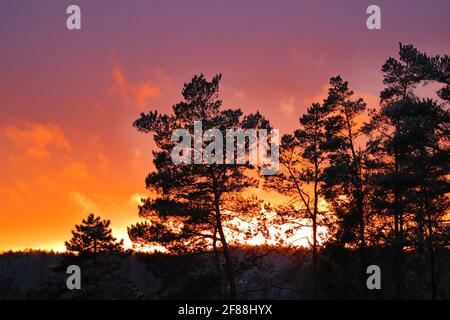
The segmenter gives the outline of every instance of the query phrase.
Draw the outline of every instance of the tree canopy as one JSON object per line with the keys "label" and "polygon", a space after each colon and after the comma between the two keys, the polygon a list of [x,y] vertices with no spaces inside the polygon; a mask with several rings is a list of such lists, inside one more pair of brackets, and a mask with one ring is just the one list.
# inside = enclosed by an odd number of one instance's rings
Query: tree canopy
{"label": "tree canopy", "polygon": [[75,230],[72,231],[72,237],[70,241],[66,241],[65,244],[67,251],[78,255],[94,255],[104,253],[118,252],[123,250],[123,240],[118,242],[117,239],[112,236],[112,231],[110,227],[110,220],[102,220],[98,215],[97,217],[92,213],[85,219],[83,219],[81,224],[75,226]]}

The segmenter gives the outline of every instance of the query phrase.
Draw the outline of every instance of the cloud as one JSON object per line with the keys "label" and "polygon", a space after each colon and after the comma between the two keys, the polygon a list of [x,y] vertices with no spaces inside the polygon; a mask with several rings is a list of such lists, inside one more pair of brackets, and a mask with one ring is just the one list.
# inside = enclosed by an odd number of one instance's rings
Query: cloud
{"label": "cloud", "polygon": [[63,151],[68,151],[71,149],[71,145],[58,126],[51,124],[46,125],[37,123],[27,123],[23,129],[15,126],[4,126],[0,131],[11,143],[17,147],[24,149],[26,156],[35,159],[44,159],[50,157],[50,148],[54,148]]}
{"label": "cloud", "polygon": [[109,216],[111,212],[116,212],[117,210],[124,203],[121,203],[119,198],[107,193],[88,192],[76,191],[72,191],[68,193],[70,200],[74,203],[85,212],[90,212],[100,214],[108,213]]}
{"label": "cloud", "polygon": [[98,212],[98,205],[91,199],[85,194],[77,191],[75,191],[70,193],[70,199],[76,204],[85,212],[93,213],[94,212]]}
{"label": "cloud", "polygon": [[112,74],[113,76],[115,89],[117,89],[119,93],[124,99],[128,99],[128,84],[125,78],[123,70],[118,66],[114,66],[116,67],[113,67]]}
{"label": "cloud", "polygon": [[148,81],[131,87],[131,91],[132,91],[134,97],[134,101],[137,106],[143,106],[150,101],[153,97],[157,97],[161,95],[161,91],[160,87],[156,84]]}
{"label": "cloud", "polygon": [[[112,57],[113,64],[112,73],[114,81],[112,91],[120,96],[124,103],[133,105],[135,107],[142,107],[149,103],[153,98],[161,96],[162,90],[161,85],[153,81],[148,80],[141,82],[131,83],[126,77],[122,67],[117,63],[114,53]],[[153,71],[157,79],[165,84],[170,83],[170,79],[161,69],[157,69]]]}

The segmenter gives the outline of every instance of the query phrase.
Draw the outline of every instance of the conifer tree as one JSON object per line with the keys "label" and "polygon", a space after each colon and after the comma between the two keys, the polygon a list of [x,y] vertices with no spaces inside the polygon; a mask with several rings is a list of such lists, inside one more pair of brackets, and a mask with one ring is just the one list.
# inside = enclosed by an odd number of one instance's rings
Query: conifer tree
{"label": "conifer tree", "polygon": [[91,213],[86,219],[83,219],[81,224],[75,226],[75,230],[72,231],[72,240],[64,242],[68,252],[77,254],[78,255],[95,255],[102,253],[118,252],[123,250],[123,239],[119,243],[112,235],[112,231],[110,227],[110,220],[101,220],[101,218]]}
{"label": "conifer tree", "polygon": [[[159,114],[155,111],[143,115],[133,123],[140,132],[153,133],[158,150],[153,152],[155,171],[150,173],[146,179],[146,187],[155,193],[156,197],[147,199],[139,209],[139,215],[148,221],[131,226],[128,231],[131,240],[136,243],[162,246],[171,252],[182,253],[204,251],[212,247],[217,256],[223,256],[226,276],[228,280],[231,300],[237,298],[235,272],[227,231],[234,226],[228,222],[235,217],[242,219],[261,214],[261,203],[253,197],[243,197],[243,190],[258,186],[258,180],[248,172],[256,167],[248,162],[242,164],[212,163],[174,163],[171,154],[177,142],[170,140],[175,129],[185,129],[194,137],[195,121],[201,121],[203,133],[209,129],[218,129],[222,137],[226,136],[227,129],[270,128],[268,121],[258,113],[244,117],[241,109],[222,109],[222,101],[218,98],[220,75],[215,76],[210,82],[202,75],[193,77],[189,83],[185,84],[182,91],[183,101],[174,105],[172,114]],[[202,141],[184,147],[182,152],[193,157],[201,156],[202,152],[208,150],[214,155],[218,154],[218,148],[224,148],[222,155],[226,155],[226,144],[220,145],[216,138],[211,142]],[[255,148],[246,139],[246,147]]]}

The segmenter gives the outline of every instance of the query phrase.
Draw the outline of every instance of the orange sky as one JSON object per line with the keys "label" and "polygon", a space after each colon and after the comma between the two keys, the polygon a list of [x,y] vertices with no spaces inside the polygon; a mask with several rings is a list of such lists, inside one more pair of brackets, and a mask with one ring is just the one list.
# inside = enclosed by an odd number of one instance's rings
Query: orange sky
{"label": "orange sky", "polygon": [[70,238],[70,229],[91,211],[112,220],[114,235],[126,238],[126,226],[137,221],[137,206],[139,197],[146,194],[144,180],[151,167],[152,136],[139,133],[130,126],[140,113],[153,109],[168,113],[172,105],[180,100],[182,85],[197,73],[203,72],[209,77],[216,73],[223,73],[221,93],[225,106],[239,106],[246,114],[259,110],[283,133],[293,131],[300,115],[311,102],[319,101],[326,94],[328,78],[339,73],[373,108],[382,85],[380,67],[387,56],[396,56],[399,42],[412,43],[431,54],[450,53],[448,14],[450,6],[446,1],[411,2],[409,7],[380,0],[383,14],[383,30],[370,31],[365,28],[365,3],[352,0],[340,5],[332,1],[249,1],[244,4],[240,1],[196,1],[189,5],[181,1],[108,1],[108,6],[96,1],[77,1],[82,10],[82,31],[68,31],[65,27],[65,9],[71,1],[16,1],[4,0],[0,5],[0,178],[0,250],[31,248],[62,249],[64,241]]}

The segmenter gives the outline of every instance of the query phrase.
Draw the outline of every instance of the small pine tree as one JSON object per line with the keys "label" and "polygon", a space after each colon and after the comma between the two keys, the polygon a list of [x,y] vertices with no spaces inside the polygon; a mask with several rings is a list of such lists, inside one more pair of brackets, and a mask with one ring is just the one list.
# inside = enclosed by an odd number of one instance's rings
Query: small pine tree
{"label": "small pine tree", "polygon": [[68,242],[64,242],[68,252],[77,254],[78,255],[85,255],[109,252],[119,252],[123,250],[123,240],[117,243],[117,239],[112,236],[112,231],[110,227],[110,220],[103,220],[99,217],[95,217],[95,215],[91,213],[87,218],[82,220],[82,224],[75,226],[75,230],[72,231],[72,239]]}

